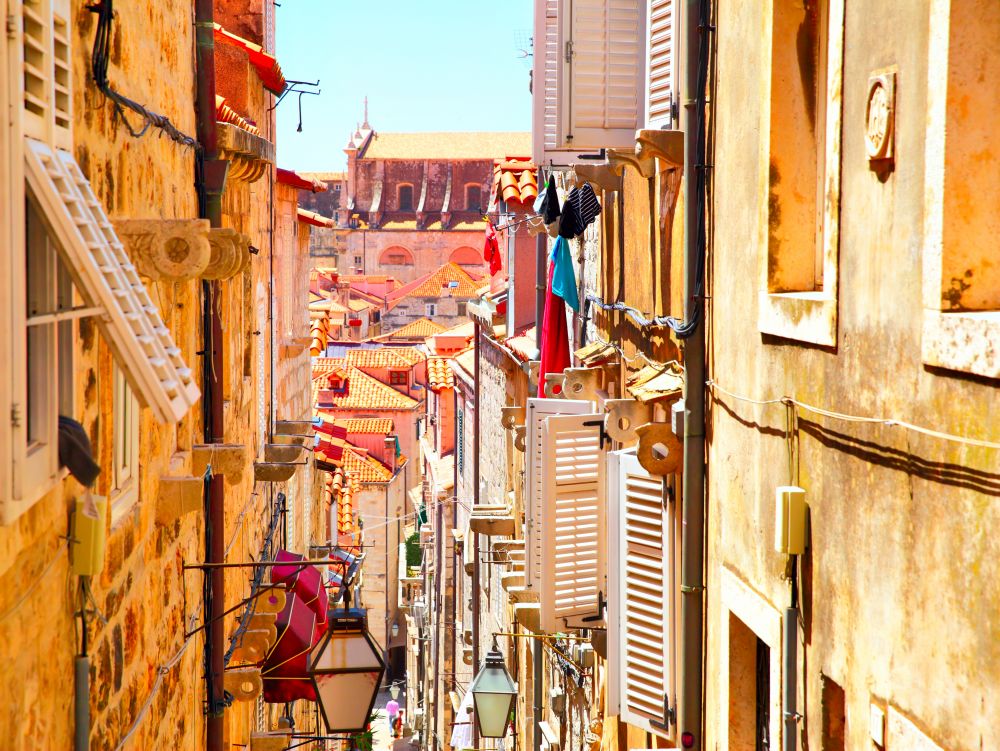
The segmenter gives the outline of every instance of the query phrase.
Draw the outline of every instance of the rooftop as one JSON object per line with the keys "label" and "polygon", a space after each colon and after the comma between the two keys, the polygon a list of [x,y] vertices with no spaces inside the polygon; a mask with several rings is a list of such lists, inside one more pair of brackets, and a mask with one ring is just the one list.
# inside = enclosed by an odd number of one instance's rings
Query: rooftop
{"label": "rooftop", "polygon": [[450,358],[440,357],[432,357],[427,360],[428,384],[432,390],[437,391],[441,389],[454,387],[454,374],[450,365]]}
{"label": "rooftop", "polygon": [[436,299],[442,297],[444,291],[449,296],[469,299],[477,297],[477,287],[479,280],[468,272],[453,262],[447,262],[437,270],[415,280],[389,293],[386,298],[390,308],[394,307],[402,300],[409,297],[432,298]]}
{"label": "rooftop", "polygon": [[378,337],[378,341],[397,341],[415,339],[424,339],[445,330],[445,326],[423,316],[422,318],[415,320],[392,332]]}
{"label": "rooftop", "polygon": [[[417,406],[418,402],[393,388],[370,376],[358,368],[348,364],[341,358],[329,358],[315,357],[313,361],[312,371],[313,379],[313,403],[316,407],[337,410],[410,410]],[[346,386],[342,392],[331,390],[326,379],[335,374],[346,381]],[[319,405],[319,394],[322,390],[326,395],[323,405]]]}
{"label": "rooftop", "polygon": [[397,368],[409,369],[424,359],[424,355],[414,347],[383,347],[379,348],[359,348],[349,349],[346,353],[345,360],[349,364],[362,369],[368,368],[372,369]]}
{"label": "rooftop", "polygon": [[369,159],[402,159],[489,160],[530,154],[532,150],[531,132],[436,132],[414,133],[390,133],[374,132],[367,146],[359,157]]}

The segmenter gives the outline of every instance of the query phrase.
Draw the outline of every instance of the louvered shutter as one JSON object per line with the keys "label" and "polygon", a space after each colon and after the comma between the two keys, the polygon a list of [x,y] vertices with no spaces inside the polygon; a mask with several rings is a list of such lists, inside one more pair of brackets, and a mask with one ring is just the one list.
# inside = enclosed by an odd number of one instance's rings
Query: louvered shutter
{"label": "louvered shutter", "polygon": [[543,421],[542,465],[544,473],[541,531],[542,546],[541,555],[541,629],[550,632],[598,625],[583,618],[592,618],[595,622],[602,616],[600,604],[606,594],[605,457],[601,438],[604,414],[586,414],[569,416],[552,416]]}
{"label": "louvered shutter", "polygon": [[21,7],[21,71],[23,124],[26,134],[63,148],[72,148],[71,123],[71,87],[70,40],[68,27],[69,7],[67,0],[23,0]]}
{"label": "louvered shutter", "polygon": [[652,476],[643,469],[633,451],[623,451],[610,454],[608,487],[616,496],[609,501],[609,535],[611,564],[609,574],[609,665],[614,664],[614,675],[609,676],[610,704],[626,723],[664,737],[672,737],[672,726],[666,721],[667,705],[674,705],[674,671],[675,657],[673,633],[674,607],[674,520],[672,509],[664,509],[662,478]]}
{"label": "louvered shutter", "polygon": [[675,23],[674,0],[649,0],[647,25],[648,33],[647,63],[646,114],[646,127],[657,129],[670,126],[672,122],[672,105],[675,88],[674,77]]}
{"label": "louvered shutter", "polygon": [[525,456],[525,491],[524,495],[525,515],[525,569],[526,585],[540,591],[541,581],[541,571],[542,541],[539,533],[542,516],[543,500],[542,496],[544,476],[542,458],[544,419],[553,415],[590,413],[593,409],[592,402],[584,400],[532,398],[527,400]]}
{"label": "louvered shutter", "polygon": [[558,148],[593,149],[608,147],[634,148],[636,131],[641,125],[644,111],[643,96],[645,89],[645,31],[646,0],[563,0],[561,19],[561,58],[558,94],[559,109]]}
{"label": "louvered shutter", "polygon": [[25,158],[28,183],[48,222],[64,261],[87,304],[104,308],[97,321],[132,389],[145,406],[150,407],[160,422],[176,422],[184,416],[200,396],[199,389],[164,323],[89,184],[70,154],[30,138],[25,140]]}

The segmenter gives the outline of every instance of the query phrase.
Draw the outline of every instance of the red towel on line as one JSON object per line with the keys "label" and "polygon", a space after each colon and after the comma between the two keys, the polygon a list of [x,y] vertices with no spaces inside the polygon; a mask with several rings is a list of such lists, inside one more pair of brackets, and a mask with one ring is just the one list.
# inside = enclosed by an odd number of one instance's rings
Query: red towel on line
{"label": "red towel on line", "polygon": [[484,253],[484,260],[489,263],[490,272],[492,276],[502,270],[502,260],[496,231],[491,221],[487,221],[487,227],[485,236]]}
{"label": "red towel on line", "polygon": [[542,334],[540,352],[540,367],[537,396],[544,399],[545,374],[550,373],[560,373],[571,364],[565,302],[552,291],[554,263],[549,262],[545,304],[543,313]]}

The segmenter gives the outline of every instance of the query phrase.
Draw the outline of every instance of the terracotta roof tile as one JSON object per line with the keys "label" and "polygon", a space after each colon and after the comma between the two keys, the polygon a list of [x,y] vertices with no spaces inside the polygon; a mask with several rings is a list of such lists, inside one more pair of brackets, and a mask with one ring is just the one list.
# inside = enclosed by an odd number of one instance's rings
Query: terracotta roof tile
{"label": "terracotta roof tile", "polygon": [[374,132],[367,147],[359,157],[366,159],[423,159],[490,160],[532,153],[531,132],[437,132],[415,133],[388,133]]}
{"label": "terracotta roof tile", "polygon": [[509,203],[515,203],[524,206],[530,206],[538,195],[539,189],[536,178],[536,168],[530,161],[510,160],[496,160],[494,164],[494,171],[491,195],[491,205],[501,199]]}
{"label": "terracotta roof tile", "polygon": [[382,347],[367,349],[357,348],[348,350],[345,355],[346,363],[362,369],[404,368],[408,369],[424,359],[424,355],[414,347]]}
{"label": "terracotta roof tile", "polygon": [[470,379],[474,377],[475,367],[475,349],[471,347],[452,358],[454,365],[464,371]]}
{"label": "terracotta roof tile", "polygon": [[431,389],[437,391],[446,388],[454,388],[454,374],[450,365],[450,358],[440,357],[432,357],[427,360],[428,383]]}
{"label": "terracotta roof tile", "polygon": [[433,321],[428,318],[424,317],[411,322],[396,330],[376,338],[380,341],[407,340],[412,339],[424,339],[445,330],[445,326]]}
{"label": "terracotta roof tile", "polygon": [[[417,406],[418,402],[376,379],[353,366],[346,364],[342,358],[317,358],[313,360],[312,372],[313,376],[314,406],[318,408],[353,410],[410,410]],[[335,374],[347,383],[341,392],[329,388],[329,383],[324,380]]]}
{"label": "terracotta roof tile", "polygon": [[506,345],[516,354],[524,360],[530,360],[535,359],[538,355],[538,350],[536,342],[536,327],[532,326],[516,336],[512,337],[506,341]]}
{"label": "terracotta roof tile", "polygon": [[335,420],[335,424],[344,426],[348,434],[388,435],[394,433],[395,429],[393,420],[389,418],[355,418],[353,419],[339,419]]}
{"label": "terracotta roof tile", "polygon": [[476,297],[478,284],[481,279],[474,276],[453,262],[448,262],[433,272],[409,283],[390,293],[387,298],[390,309],[406,298],[440,298],[445,293],[453,297],[466,298],[470,299]]}

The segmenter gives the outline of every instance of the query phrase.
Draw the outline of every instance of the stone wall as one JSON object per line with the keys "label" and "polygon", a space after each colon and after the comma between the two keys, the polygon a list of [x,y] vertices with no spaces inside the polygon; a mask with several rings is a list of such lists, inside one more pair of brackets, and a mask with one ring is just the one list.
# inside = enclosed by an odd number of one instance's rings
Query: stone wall
{"label": "stone wall", "polygon": [[[484,239],[485,223],[481,228],[443,231],[439,230],[417,230],[361,229],[349,231],[346,240],[346,251],[341,254],[340,267],[341,273],[387,274],[403,283],[407,283],[435,271],[451,259],[452,254],[463,248],[473,248],[481,258]],[[413,265],[385,264],[380,262],[383,252],[392,247],[405,248],[413,257]],[[481,265],[474,267],[465,267],[467,271],[482,276],[487,270]],[[360,265],[355,259],[362,258]]]}

